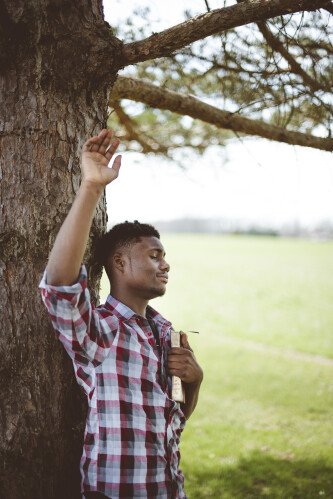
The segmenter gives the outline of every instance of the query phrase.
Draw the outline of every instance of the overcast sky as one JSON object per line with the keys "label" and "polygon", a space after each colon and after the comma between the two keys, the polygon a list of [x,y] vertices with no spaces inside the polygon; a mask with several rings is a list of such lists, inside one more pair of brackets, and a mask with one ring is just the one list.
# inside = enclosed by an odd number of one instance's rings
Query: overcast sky
{"label": "overcast sky", "polygon": [[[323,219],[330,220],[333,224],[333,167],[332,154],[312,149],[275,143],[262,139],[234,140],[224,148],[212,147],[203,157],[191,162],[190,167],[184,158],[184,171],[171,162],[157,158],[148,158],[138,153],[124,153],[120,177],[107,188],[107,194],[109,221],[113,224],[125,220],[153,221],[180,218],[185,216],[223,218],[228,217],[251,222],[264,222],[275,226],[283,223],[297,221],[304,225],[312,225]],[[182,12],[189,6],[199,12],[205,12],[205,1],[170,0],[166,2],[117,0],[104,0],[105,16],[110,25],[118,25],[137,6],[150,5],[156,20],[161,19],[160,23],[153,26],[152,30],[163,29],[183,20]],[[210,1],[211,8],[216,8],[221,2]]]}

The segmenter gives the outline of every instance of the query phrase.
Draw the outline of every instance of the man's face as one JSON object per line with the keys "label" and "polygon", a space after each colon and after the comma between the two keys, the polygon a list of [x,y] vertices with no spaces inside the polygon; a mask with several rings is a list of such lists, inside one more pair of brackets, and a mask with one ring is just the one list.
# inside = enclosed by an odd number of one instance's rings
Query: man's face
{"label": "man's face", "polygon": [[140,241],[133,244],[123,253],[124,265],[124,271],[122,277],[124,280],[124,285],[128,288],[130,292],[145,299],[151,299],[165,294],[168,278],[168,274],[170,267],[166,261],[164,248],[160,240],[155,237],[142,237]]}

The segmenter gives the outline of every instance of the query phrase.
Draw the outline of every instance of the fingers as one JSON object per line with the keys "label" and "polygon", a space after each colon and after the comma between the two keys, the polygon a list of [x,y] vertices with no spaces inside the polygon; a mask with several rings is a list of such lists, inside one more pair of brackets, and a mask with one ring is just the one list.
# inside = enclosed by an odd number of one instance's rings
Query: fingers
{"label": "fingers", "polygon": [[173,376],[177,376],[183,380],[183,381],[187,381],[193,377],[193,370],[190,366],[186,365],[181,365],[183,366],[168,366],[168,370],[169,374]]}
{"label": "fingers", "polygon": [[93,137],[94,140],[91,145],[91,152],[99,152],[104,155],[106,149],[109,144],[113,134],[112,130],[108,130],[104,129],[95,137]]}
{"label": "fingers", "polygon": [[168,360],[168,372],[170,375],[177,376],[187,383],[201,382],[203,378],[203,371],[194,359],[187,358],[181,357],[183,358],[177,357],[182,360],[177,362],[177,359],[172,361]]}
{"label": "fingers", "polygon": [[[120,143],[120,140],[116,138],[111,143],[107,144],[107,147],[106,147],[104,152],[100,151],[103,155],[104,154],[108,161],[110,161],[111,158],[114,154]],[[104,149],[104,145],[103,143],[103,147]]]}
{"label": "fingers", "polygon": [[[102,139],[100,141],[92,146],[92,150],[93,152],[97,152],[101,154],[105,155],[106,151],[109,146],[110,142],[111,141],[113,132],[110,129],[106,134],[102,134],[100,139]],[[97,146],[97,150],[96,148]]]}
{"label": "fingers", "polygon": [[187,362],[183,362],[171,361],[169,360],[168,364],[168,368],[171,369],[182,369],[189,363]]}
{"label": "fingers", "polygon": [[112,130],[103,129],[99,134],[89,139],[84,143],[83,148],[83,152],[97,152],[101,154],[106,157],[109,161],[119,145],[120,141],[116,138],[112,141],[113,134]]}
{"label": "fingers", "polygon": [[183,370],[171,370],[169,371],[170,375],[179,377],[179,378],[183,380],[183,379],[186,375]]}
{"label": "fingers", "polygon": [[[170,350],[168,355],[168,359],[167,363],[169,372],[174,375],[184,375],[184,371],[191,365],[191,353],[183,348],[179,349],[174,348]],[[183,354],[180,355],[177,351],[182,350]]]}
{"label": "fingers", "polygon": [[193,362],[193,353],[186,349],[183,349],[183,354],[180,355],[178,352],[173,352],[173,349],[171,349],[168,355],[168,362],[167,360],[168,367],[181,366],[192,364],[190,363]]}
{"label": "fingers", "polygon": [[[92,137],[85,142],[83,146],[83,152],[86,152],[97,151],[100,145],[103,141],[108,133],[108,130],[104,129],[97,135]],[[110,139],[111,138],[113,133],[110,129],[111,135]]]}
{"label": "fingers", "polygon": [[188,349],[187,349],[183,347],[172,347],[170,350],[169,355],[188,355],[189,352]]}
{"label": "fingers", "polygon": [[181,372],[183,373],[189,366],[189,363],[187,362],[179,362],[173,361],[173,362],[169,360],[167,365],[169,373],[176,375]]}

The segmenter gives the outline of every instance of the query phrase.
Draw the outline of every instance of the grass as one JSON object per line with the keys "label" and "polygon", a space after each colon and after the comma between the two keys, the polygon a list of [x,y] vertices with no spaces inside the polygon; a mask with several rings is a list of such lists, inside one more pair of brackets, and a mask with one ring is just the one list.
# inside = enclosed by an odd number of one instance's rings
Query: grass
{"label": "grass", "polygon": [[200,330],[200,336],[192,335],[189,340],[205,373],[198,407],[186,426],[181,442],[182,466],[186,479],[186,489],[189,499],[212,498],[255,498],[264,496],[282,498],[333,497],[333,359],[333,338],[333,243],[321,243],[299,240],[256,237],[235,237],[186,235],[162,237],[171,269],[167,295],[161,299],[153,300],[152,305],[173,321],[175,328]]}

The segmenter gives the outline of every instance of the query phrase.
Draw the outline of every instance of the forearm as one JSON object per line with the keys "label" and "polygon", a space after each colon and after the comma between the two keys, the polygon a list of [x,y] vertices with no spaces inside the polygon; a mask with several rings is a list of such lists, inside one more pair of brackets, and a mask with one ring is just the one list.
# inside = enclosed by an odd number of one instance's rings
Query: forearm
{"label": "forearm", "polygon": [[47,274],[48,284],[55,285],[71,285],[76,281],[87,244],[90,230],[96,206],[103,191],[103,187],[87,182],[82,182],[73,204],[56,238],[53,248],[50,254],[47,269]]}
{"label": "forearm", "polygon": [[185,403],[181,404],[182,410],[187,420],[189,418],[193,412],[197,404],[199,395],[200,387],[202,382],[202,378],[200,381],[196,383],[188,384],[184,383],[183,385],[185,390]]}

